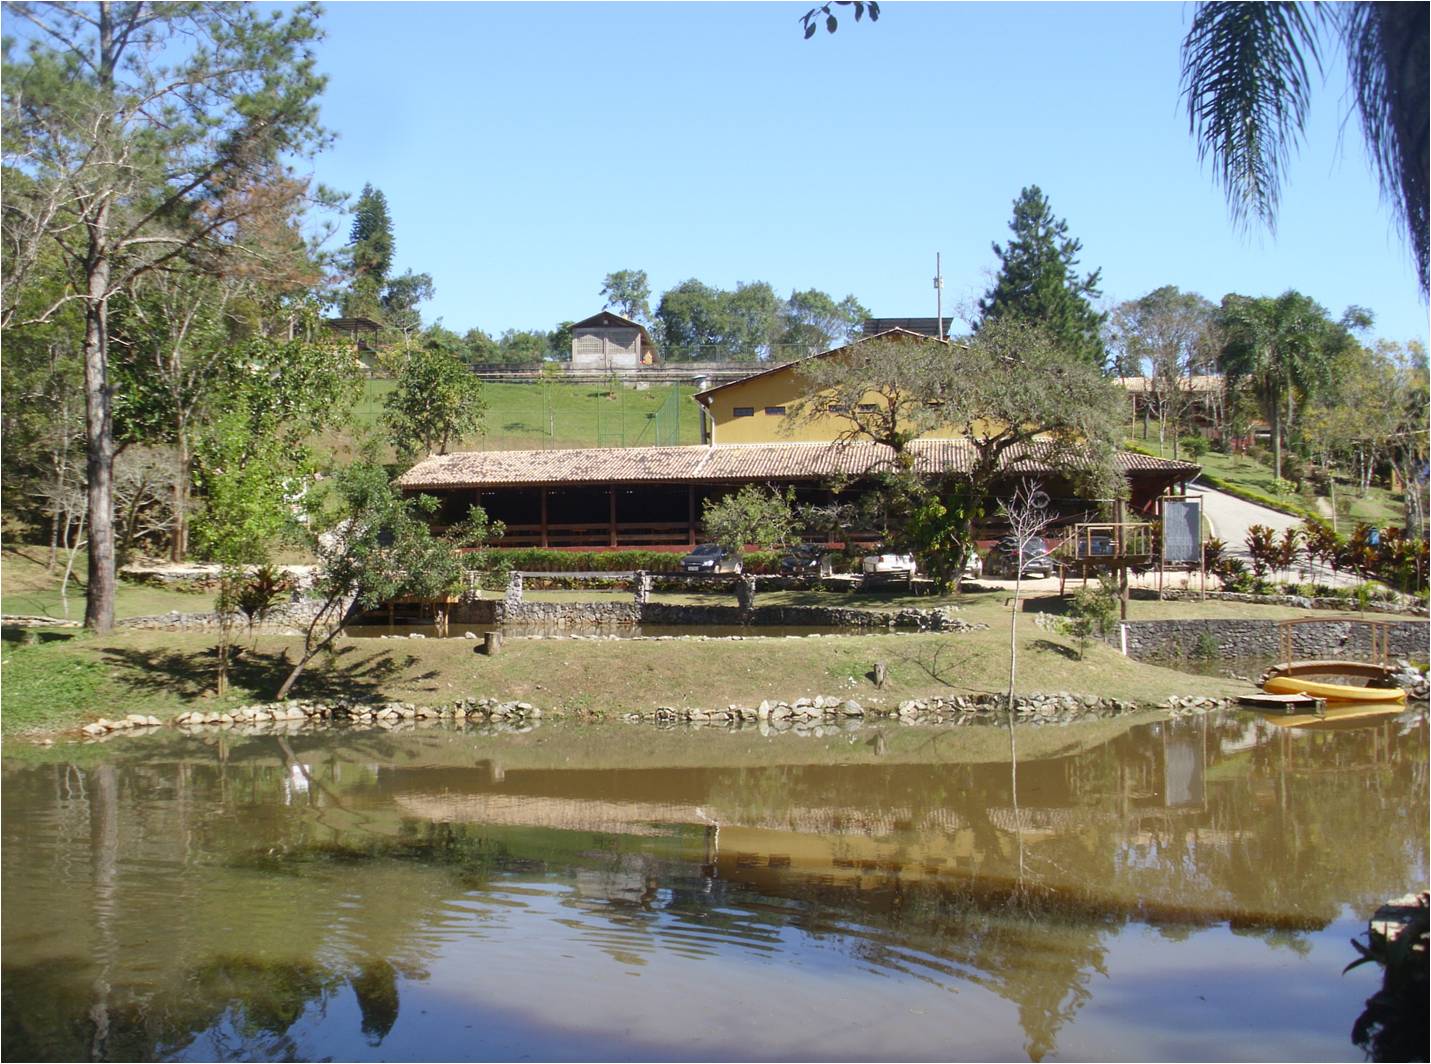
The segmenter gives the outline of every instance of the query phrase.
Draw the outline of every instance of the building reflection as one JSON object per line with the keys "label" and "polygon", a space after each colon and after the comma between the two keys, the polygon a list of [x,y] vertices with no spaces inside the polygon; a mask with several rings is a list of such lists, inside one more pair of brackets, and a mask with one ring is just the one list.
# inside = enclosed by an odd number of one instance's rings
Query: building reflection
{"label": "building reflection", "polygon": [[[1217,925],[1284,944],[1328,925],[1347,904],[1368,908],[1426,868],[1426,719],[1396,719],[1353,731],[1292,732],[1253,715],[1229,714],[1134,727],[1093,748],[1021,763],[1014,796],[1007,762],[612,769],[528,768],[449,763],[430,746],[391,736],[177,745],[167,757],[118,758],[93,768],[6,769],[4,884],[6,916],[39,906],[92,915],[41,948],[13,938],[7,918],[3,1045],[5,1057],[117,1059],[175,1054],[292,1056],[291,1030],[350,1007],[361,1039],[378,1048],[399,1019],[403,981],[426,977],[458,896],[500,901],[523,883],[555,883],[565,926],[620,968],[640,968],[659,951],[698,961],[732,949],[778,955],[792,933],[842,949],[868,966],[949,986],[978,985],[1016,1006],[1027,1055],[1038,1060],[1056,1050],[1060,1031],[1089,1000],[1110,936],[1137,922],[1174,937]],[[133,979],[122,959],[143,952],[159,925],[172,942],[170,979]],[[224,889],[199,874],[159,884],[138,869],[222,867]],[[213,955],[210,930],[243,923],[244,953]],[[18,816],[47,826],[48,850],[22,852]],[[1411,819],[1409,831],[1367,831],[1388,817]],[[479,919],[506,920],[498,903]]]}

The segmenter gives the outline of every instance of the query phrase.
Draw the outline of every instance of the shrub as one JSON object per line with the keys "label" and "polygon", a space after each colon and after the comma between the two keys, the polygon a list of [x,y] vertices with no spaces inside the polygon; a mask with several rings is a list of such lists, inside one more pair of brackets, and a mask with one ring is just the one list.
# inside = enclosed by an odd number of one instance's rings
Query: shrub
{"label": "shrub", "polygon": [[1192,459],[1200,458],[1207,453],[1211,446],[1208,440],[1199,433],[1183,437],[1179,441],[1179,445],[1182,452]]}
{"label": "shrub", "polygon": [[1204,630],[1198,635],[1191,652],[1191,657],[1196,660],[1208,661],[1216,659],[1219,655],[1219,648],[1215,639],[1208,630]]}
{"label": "shrub", "polygon": [[579,571],[630,571],[669,572],[678,569],[683,552],[642,550],[584,551],[568,551],[549,548],[493,548],[486,551],[481,569],[490,572],[505,572],[515,570],[538,572]]}
{"label": "shrub", "polygon": [[1240,558],[1226,557],[1221,559],[1215,573],[1221,583],[1223,590],[1231,592],[1243,593],[1253,590],[1253,579],[1246,564]]}
{"label": "shrub", "polygon": [[1115,583],[1106,577],[1101,577],[1097,586],[1082,587],[1075,593],[1069,610],[1070,620],[1065,623],[1066,630],[1078,641],[1080,658],[1085,656],[1087,645],[1095,629],[1100,636],[1105,635],[1118,614],[1118,590]]}

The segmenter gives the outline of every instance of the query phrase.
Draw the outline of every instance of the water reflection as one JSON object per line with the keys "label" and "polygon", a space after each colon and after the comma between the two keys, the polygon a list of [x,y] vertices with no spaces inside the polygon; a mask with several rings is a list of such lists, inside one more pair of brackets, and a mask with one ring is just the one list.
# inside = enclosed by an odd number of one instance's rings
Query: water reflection
{"label": "water reflection", "polygon": [[[133,741],[92,750],[99,764],[5,765],[3,823],[3,1053],[8,1059],[461,1058],[959,1057],[1356,1055],[1346,1035],[1369,989],[1341,970],[1346,935],[1382,900],[1426,876],[1426,722],[1413,716],[1337,733],[1282,729],[1252,714],[1138,725],[1088,746],[1071,727],[1066,752],[1020,762],[1015,796],[1008,765],[941,741],[922,763],[827,763],[668,768],[637,757],[620,767],[576,768],[601,736],[589,729],[504,737],[375,733]],[[1170,1000],[1214,999],[1226,994],[1224,1012],[1168,1013]],[[726,736],[699,734],[689,741],[719,761]],[[1239,1028],[1239,1008],[1258,1016]]]}

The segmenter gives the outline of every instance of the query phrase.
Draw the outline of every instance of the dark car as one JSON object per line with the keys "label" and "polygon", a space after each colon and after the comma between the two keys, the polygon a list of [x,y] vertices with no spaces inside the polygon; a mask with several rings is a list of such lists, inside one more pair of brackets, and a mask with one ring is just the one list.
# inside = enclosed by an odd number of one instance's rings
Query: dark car
{"label": "dark car", "polygon": [[682,572],[695,574],[740,573],[742,566],[738,557],[716,544],[703,544],[681,559],[680,568]]}
{"label": "dark car", "polygon": [[781,574],[794,576],[807,575],[817,575],[821,572],[822,561],[826,553],[825,548],[816,545],[802,544],[793,548],[779,560],[779,570]]}
{"label": "dark car", "polygon": [[[1035,537],[1024,546],[1023,555],[1022,576],[1026,578],[1047,577],[1056,574],[1056,564],[1044,539]],[[996,568],[999,573],[1011,578],[1015,575],[1018,540],[1012,536],[1005,536],[996,545],[990,556],[991,560],[996,561]]]}

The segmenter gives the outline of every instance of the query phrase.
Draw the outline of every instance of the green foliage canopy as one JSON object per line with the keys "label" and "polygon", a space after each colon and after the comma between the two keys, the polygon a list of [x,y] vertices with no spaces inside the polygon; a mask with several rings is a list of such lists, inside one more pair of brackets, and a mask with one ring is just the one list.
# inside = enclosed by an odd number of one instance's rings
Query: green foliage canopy
{"label": "green foliage canopy", "polygon": [[1053,215],[1050,205],[1038,185],[1024,188],[1015,202],[1011,227],[1014,237],[1005,245],[991,245],[1001,264],[995,282],[979,304],[980,328],[997,318],[1018,317],[1041,326],[1064,351],[1101,367],[1107,357],[1100,331],[1106,316],[1096,311],[1090,301],[1099,297],[1100,269],[1081,276],[1076,270],[1081,242],[1068,236],[1067,222]]}

